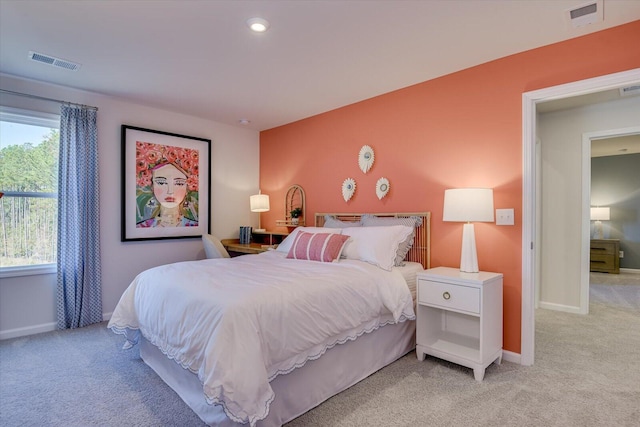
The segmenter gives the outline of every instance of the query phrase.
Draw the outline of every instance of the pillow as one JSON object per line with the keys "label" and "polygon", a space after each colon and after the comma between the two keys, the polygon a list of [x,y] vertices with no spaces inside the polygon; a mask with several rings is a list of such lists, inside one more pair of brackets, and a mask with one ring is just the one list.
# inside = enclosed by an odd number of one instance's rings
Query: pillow
{"label": "pillow", "polygon": [[341,229],[322,227],[297,227],[277,246],[276,251],[288,253],[292,246],[298,233],[302,231],[314,233],[318,233],[318,232],[339,234],[341,233]]}
{"label": "pillow", "polygon": [[414,231],[413,227],[402,225],[396,225],[392,226],[360,227],[351,227],[342,229],[342,234],[352,237],[345,246],[343,253],[347,259],[351,259],[360,260],[377,266],[388,271],[394,267],[398,248]]}
{"label": "pillow", "polygon": [[286,258],[294,259],[327,262],[332,262],[338,260],[347,240],[349,239],[349,236],[332,233],[309,233],[301,230],[297,235],[293,244]]}
{"label": "pillow", "polygon": [[221,243],[219,239],[212,235],[208,234],[203,234],[202,239],[206,256],[207,259],[218,258],[228,258],[230,257],[227,251]]}
{"label": "pillow", "polygon": [[[375,226],[379,226],[402,225],[409,226],[413,228],[418,227],[422,224],[422,218],[415,216],[401,218],[383,217],[375,217],[377,216],[367,214],[362,216],[361,221],[364,227]],[[414,229],[411,234],[399,245],[394,264],[396,266],[403,266],[406,256],[413,244],[415,233]]]}
{"label": "pillow", "polygon": [[324,227],[335,228],[358,227],[362,226],[362,223],[359,221],[352,222],[339,220],[330,215],[325,215],[324,220]]}

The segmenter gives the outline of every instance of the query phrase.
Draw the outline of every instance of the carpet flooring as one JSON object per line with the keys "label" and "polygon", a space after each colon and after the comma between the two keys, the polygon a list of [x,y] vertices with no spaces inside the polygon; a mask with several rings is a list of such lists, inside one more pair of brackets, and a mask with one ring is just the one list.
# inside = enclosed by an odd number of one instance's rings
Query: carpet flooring
{"label": "carpet flooring", "polygon": [[[429,357],[420,363],[413,352],[287,424],[286,427],[317,426],[345,427],[376,426],[639,426],[640,415],[640,275],[634,275],[629,283],[609,283],[592,278],[590,315],[578,315],[546,310],[536,311],[536,364],[528,368],[508,362],[488,367],[483,383],[476,382],[470,369]],[[105,322],[80,329],[54,332],[0,341],[0,426],[203,426],[201,420],[140,359],[137,349],[122,351],[122,338],[107,330]]]}

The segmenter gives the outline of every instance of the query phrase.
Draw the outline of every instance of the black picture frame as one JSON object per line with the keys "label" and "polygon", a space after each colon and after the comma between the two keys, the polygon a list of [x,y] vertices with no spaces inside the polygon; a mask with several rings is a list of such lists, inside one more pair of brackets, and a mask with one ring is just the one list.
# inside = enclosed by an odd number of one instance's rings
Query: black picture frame
{"label": "black picture frame", "polygon": [[210,167],[211,139],[209,139],[126,125],[121,125],[122,172],[121,241],[133,241],[188,238],[200,237],[210,231],[211,172]]}

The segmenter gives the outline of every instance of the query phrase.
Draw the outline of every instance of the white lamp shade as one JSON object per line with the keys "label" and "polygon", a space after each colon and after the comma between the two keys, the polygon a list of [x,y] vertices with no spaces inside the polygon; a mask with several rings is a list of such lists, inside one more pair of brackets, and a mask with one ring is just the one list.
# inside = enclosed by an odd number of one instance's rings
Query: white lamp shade
{"label": "white lamp shade", "polygon": [[493,189],[483,188],[461,188],[459,189],[451,189],[445,190],[443,217],[443,221],[452,222],[494,222]]}
{"label": "white lamp shade", "polygon": [[599,221],[606,220],[606,221],[610,220],[610,208],[608,207],[591,207],[590,210],[590,216],[591,220]]}
{"label": "white lamp shade", "polygon": [[264,194],[258,194],[250,196],[250,208],[252,212],[266,212],[270,210],[269,196]]}

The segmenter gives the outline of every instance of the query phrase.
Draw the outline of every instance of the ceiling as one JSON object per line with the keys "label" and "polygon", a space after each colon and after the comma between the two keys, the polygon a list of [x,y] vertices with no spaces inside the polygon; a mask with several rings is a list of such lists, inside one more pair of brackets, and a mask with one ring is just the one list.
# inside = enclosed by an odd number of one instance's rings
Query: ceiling
{"label": "ceiling", "polygon": [[[28,78],[118,97],[134,102],[238,126],[240,119],[248,119],[247,129],[265,130],[509,55],[594,32],[640,19],[640,0],[604,0],[604,21],[573,29],[566,19],[566,10],[585,4],[586,0],[520,0],[326,1],[152,1],[144,0],[60,1],[0,0],[0,73]],[[28,59],[29,50],[81,64],[79,71],[70,71]],[[270,29],[263,34],[252,33],[244,23],[251,17],[262,17],[270,22]]]}
{"label": "ceiling", "polygon": [[634,135],[630,135],[608,138],[596,140],[592,140],[591,145],[591,157],[600,157],[621,155],[630,154],[636,154],[640,153],[640,134],[636,134]]}

